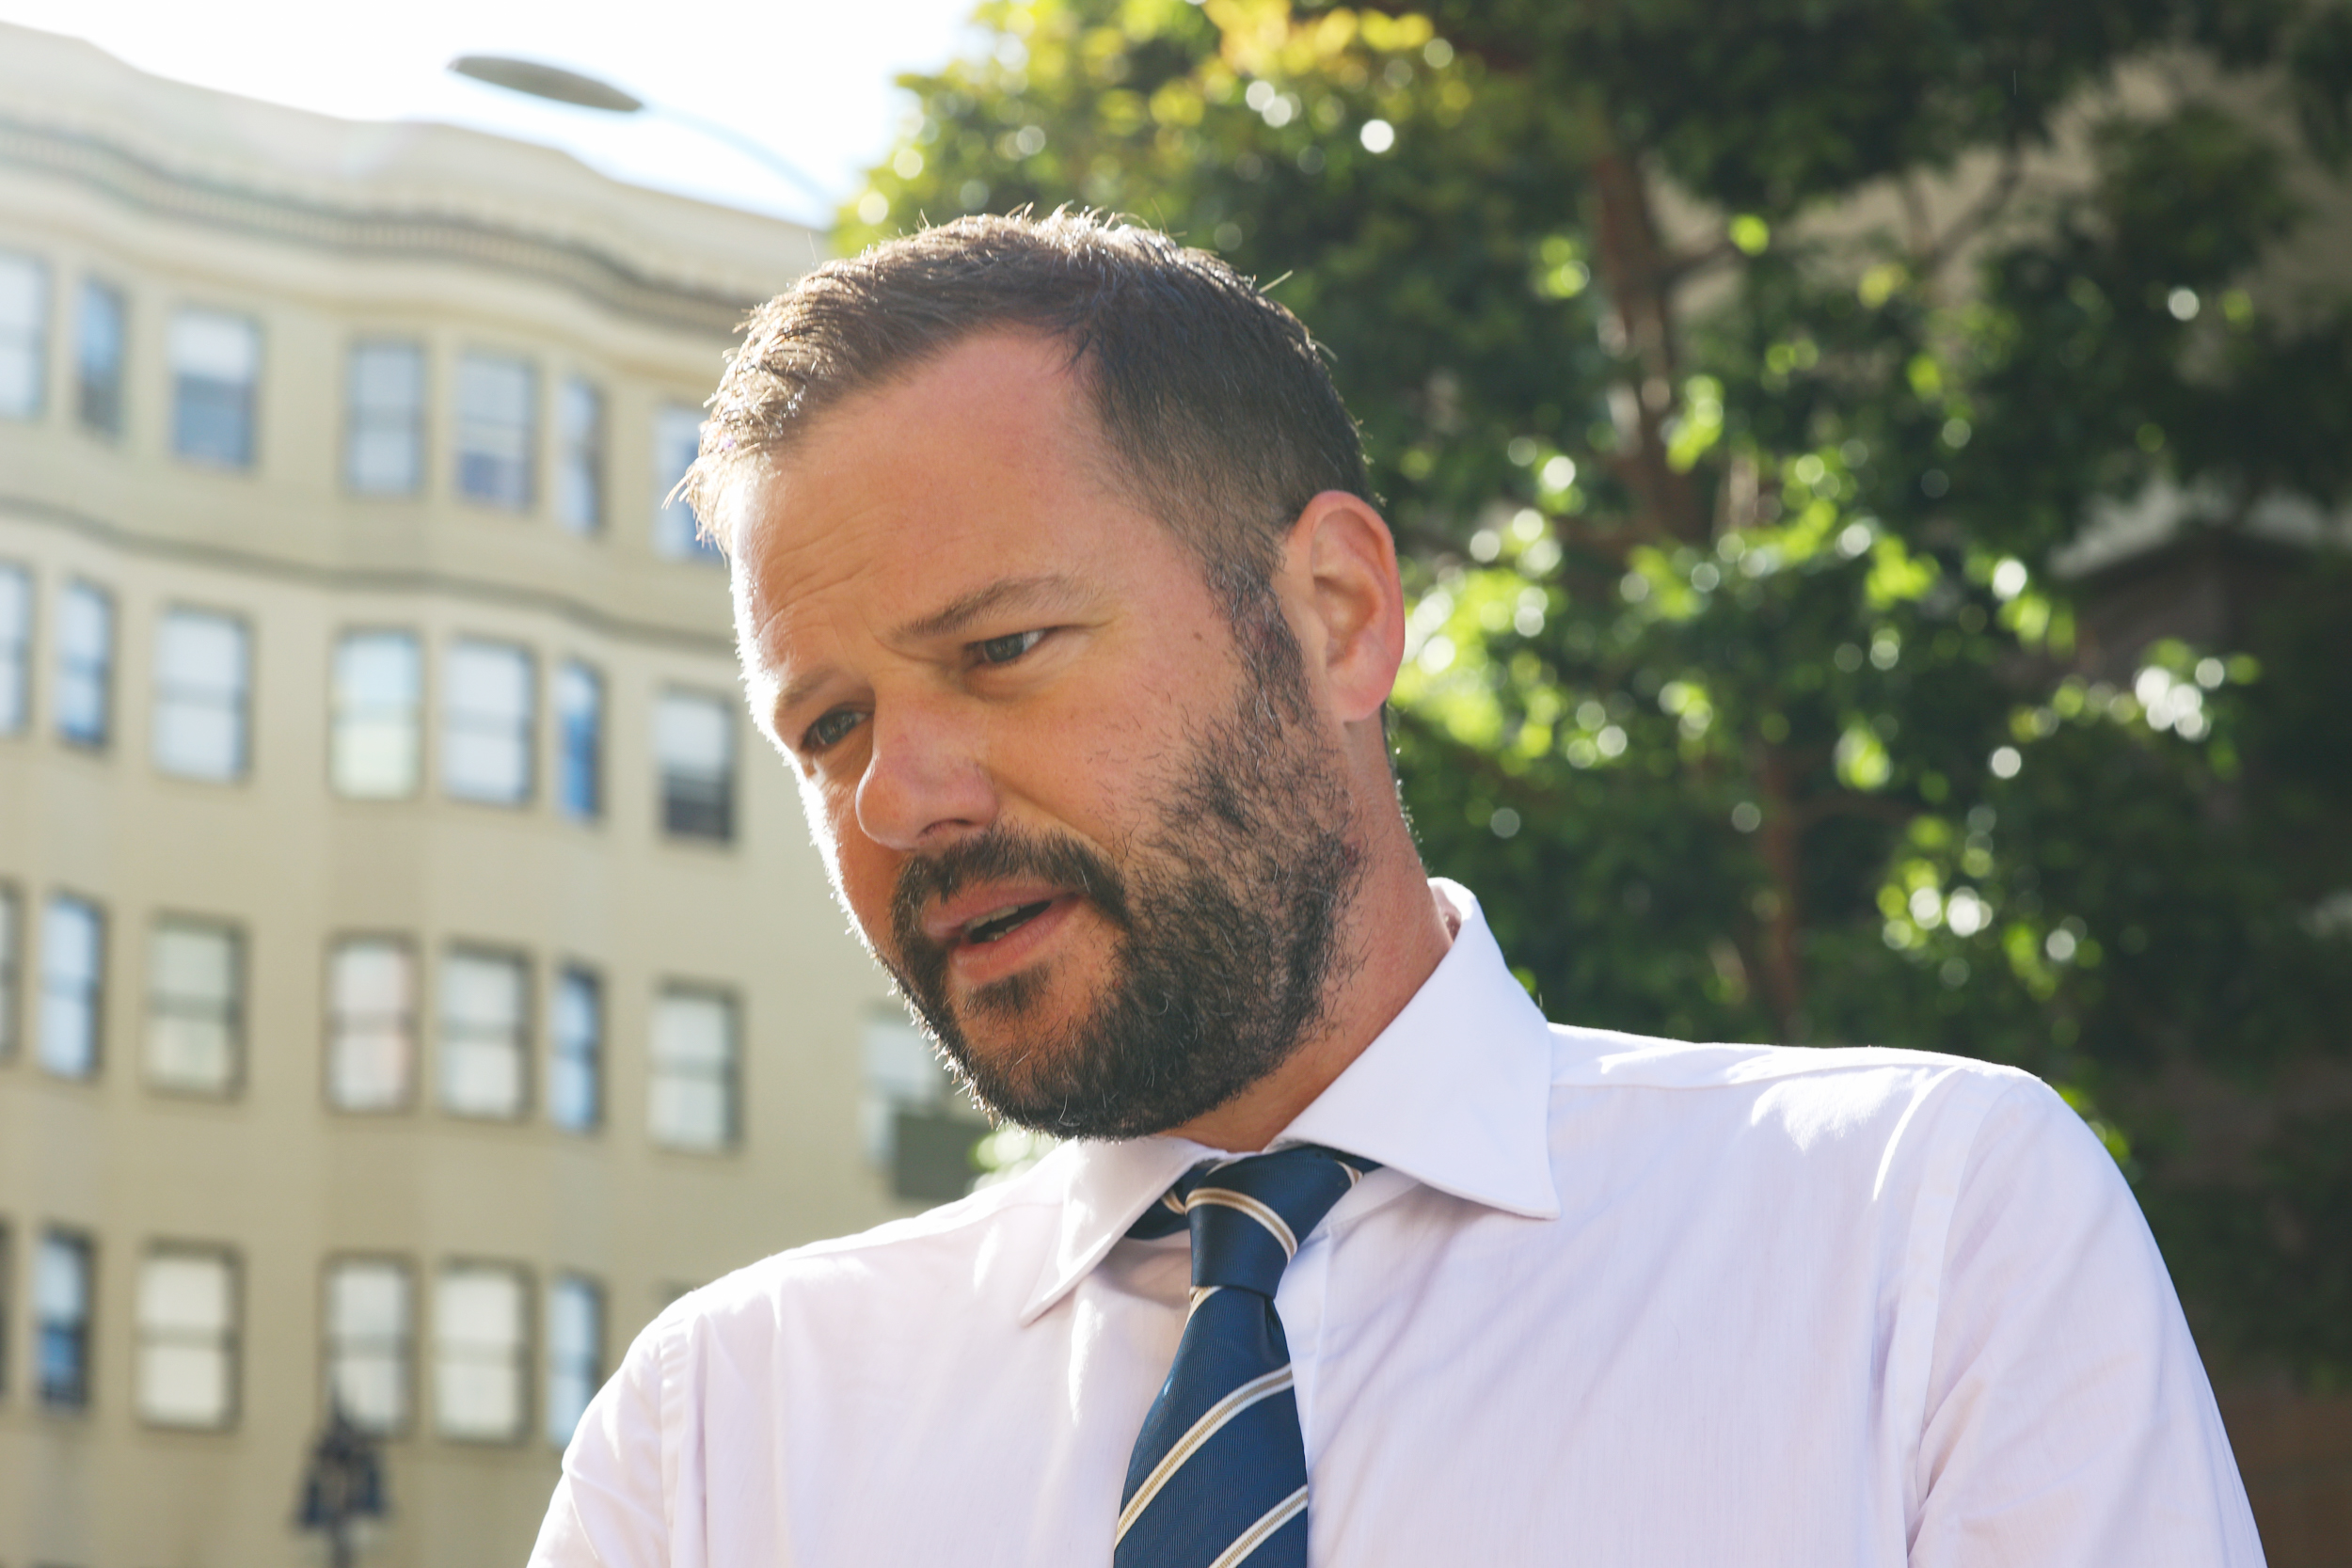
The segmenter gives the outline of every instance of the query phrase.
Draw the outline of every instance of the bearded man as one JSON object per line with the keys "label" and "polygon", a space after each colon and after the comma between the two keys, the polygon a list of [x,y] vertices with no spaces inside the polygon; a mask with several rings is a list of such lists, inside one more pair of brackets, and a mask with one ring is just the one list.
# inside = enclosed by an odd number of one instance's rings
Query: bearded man
{"label": "bearded man", "polygon": [[754,718],[794,772],[838,898],[974,1097],[997,1116],[1070,1140],[1022,1178],[866,1235],[783,1253],[682,1299],[647,1328],[578,1428],[532,1561],[548,1568],[729,1568],[945,1562],[1189,1568],[1480,1564],[2253,1564],[2261,1551],[2203,1374],[2153,1243],[2109,1158],[2056,1095],[2020,1072],[1906,1052],[1692,1046],[1547,1024],[1512,976],[1468,890],[1426,878],[1397,801],[1382,722],[1406,626],[1391,538],[1368,492],[1357,434],[1301,325],[1215,260],[1145,230],[1068,214],[961,220],[819,268],[756,314],[717,395],[691,493],[731,559],[739,645]]}

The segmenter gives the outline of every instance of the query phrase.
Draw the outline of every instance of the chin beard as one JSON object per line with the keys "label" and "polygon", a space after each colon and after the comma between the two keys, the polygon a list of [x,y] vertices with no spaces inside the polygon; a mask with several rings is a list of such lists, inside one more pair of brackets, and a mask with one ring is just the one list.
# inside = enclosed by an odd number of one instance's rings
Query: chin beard
{"label": "chin beard", "polygon": [[[980,1105],[999,1118],[1061,1137],[1124,1138],[1168,1131],[1220,1107],[1282,1066],[1324,1020],[1330,993],[1346,978],[1339,944],[1343,914],[1360,879],[1361,851],[1344,833],[1349,800],[1336,756],[1253,700],[1195,738],[1176,784],[1147,804],[1159,829],[1118,863],[1071,836],[997,827],[904,867],[894,895],[887,967],[900,991]],[[1044,962],[973,990],[959,1012],[947,990],[948,950],[922,930],[922,911],[975,881],[1032,877],[1080,893],[1110,929],[1109,978],[1081,1017],[1049,1025],[1038,1018],[1056,983],[1055,966]],[[994,1037],[976,1046],[966,1024]]]}

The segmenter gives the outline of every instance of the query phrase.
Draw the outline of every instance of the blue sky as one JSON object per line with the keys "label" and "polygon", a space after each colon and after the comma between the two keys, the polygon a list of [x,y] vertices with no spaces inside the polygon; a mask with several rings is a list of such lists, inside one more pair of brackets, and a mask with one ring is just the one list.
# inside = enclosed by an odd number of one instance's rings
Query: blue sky
{"label": "blue sky", "polygon": [[641,97],[723,122],[794,163],[837,199],[854,195],[908,112],[906,96],[891,85],[900,71],[935,69],[962,48],[973,0],[862,0],[854,6],[789,0],[619,6],[586,0],[404,0],[366,6],[292,0],[0,0],[0,20],[87,39],[144,71],[354,119],[423,119],[460,124],[555,146],[622,180],[763,212],[827,224],[833,214],[790,183],[703,135],[657,118],[609,116],[518,97],[447,74],[445,62],[460,53],[532,56],[603,78]]}

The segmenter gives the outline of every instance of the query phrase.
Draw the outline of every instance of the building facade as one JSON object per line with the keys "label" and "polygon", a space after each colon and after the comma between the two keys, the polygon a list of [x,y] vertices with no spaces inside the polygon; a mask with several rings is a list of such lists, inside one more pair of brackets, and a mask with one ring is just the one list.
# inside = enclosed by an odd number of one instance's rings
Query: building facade
{"label": "building facade", "polygon": [[0,1568],[256,1568],[319,1558],[293,1526],[305,1453],[332,1408],[380,1438],[390,1507],[363,1560],[439,1568],[522,1560],[577,1413],[636,1330],[676,1293],[773,1250],[903,1212],[889,1169],[894,1127],[935,1121],[941,1085],[832,903],[785,769],[755,747],[736,687],[723,573],[666,494],[689,457],[735,321],[819,255],[822,238],[789,225],[616,185],[551,151],[437,126],[347,124],[148,78],[81,43],[0,27]]}

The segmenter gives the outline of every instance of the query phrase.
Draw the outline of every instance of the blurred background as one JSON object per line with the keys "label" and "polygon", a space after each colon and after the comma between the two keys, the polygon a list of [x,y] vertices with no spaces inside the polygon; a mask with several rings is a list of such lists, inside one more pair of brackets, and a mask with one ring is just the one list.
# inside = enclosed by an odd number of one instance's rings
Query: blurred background
{"label": "blurred background", "polygon": [[1917,1046],[2021,1065],[2061,1086],[2137,1188],[2200,1336],[2275,1565],[2352,1564],[2352,10],[2331,0],[1763,0],[1740,8],[1488,0],[1351,8],[1294,0],[948,0],[633,12],[477,1],[361,18],[262,0],[204,8],[0,0],[0,1563],[53,1568],[519,1562],[578,1412],[635,1331],[675,1295],[769,1252],[943,1200],[1034,1152],[961,1106],[832,906],[790,788],[739,714],[722,571],[668,496],[739,315],[818,260],[957,213],[1077,203],[1135,213],[1270,283],[1327,345],[1404,546],[1413,622],[1394,724],[1406,792],[1432,867],[1477,889],[1523,979],[1556,1019],[1691,1037]]}

